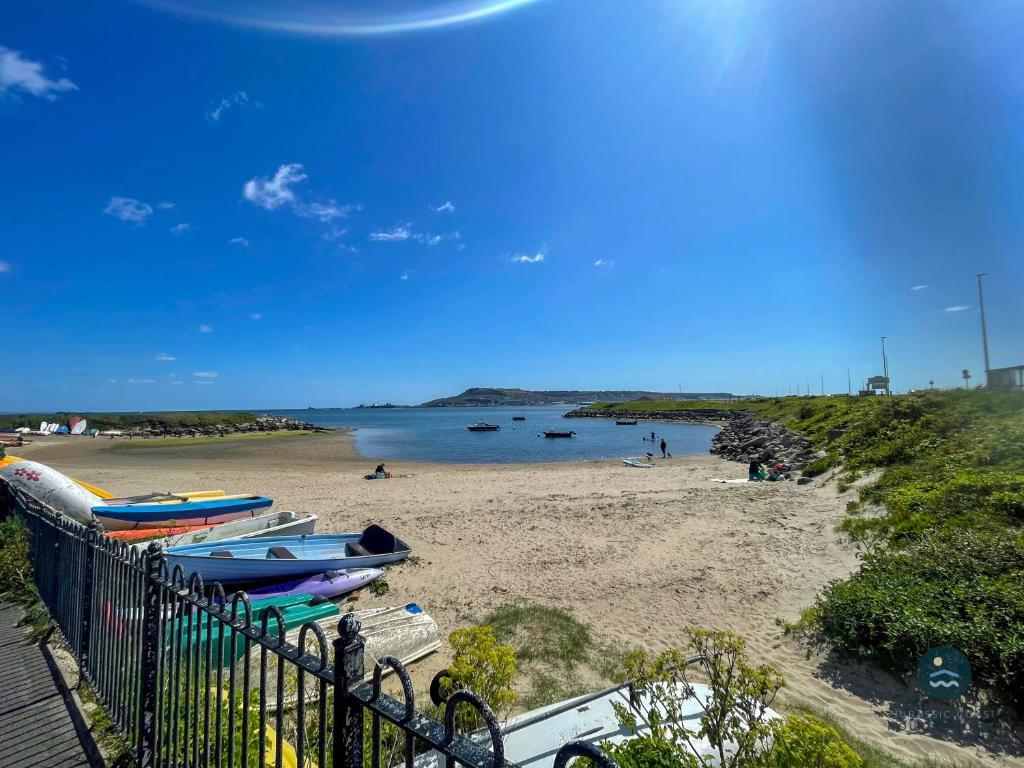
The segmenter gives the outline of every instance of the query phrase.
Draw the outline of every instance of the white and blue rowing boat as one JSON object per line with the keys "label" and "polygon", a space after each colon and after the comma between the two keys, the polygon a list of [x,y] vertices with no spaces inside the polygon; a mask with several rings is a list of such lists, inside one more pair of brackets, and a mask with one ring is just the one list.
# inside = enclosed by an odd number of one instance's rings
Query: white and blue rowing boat
{"label": "white and blue rowing boat", "polygon": [[168,569],[180,564],[187,579],[192,572],[199,573],[205,582],[219,581],[229,583],[286,578],[343,569],[369,568],[403,560],[410,554],[410,546],[380,526],[371,525],[361,533],[267,537],[196,544],[171,548],[166,551]]}

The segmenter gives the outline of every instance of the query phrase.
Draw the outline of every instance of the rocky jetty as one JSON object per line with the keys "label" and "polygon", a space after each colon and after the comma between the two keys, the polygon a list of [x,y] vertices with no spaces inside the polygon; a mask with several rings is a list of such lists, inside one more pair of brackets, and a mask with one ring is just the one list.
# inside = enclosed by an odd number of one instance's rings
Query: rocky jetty
{"label": "rocky jetty", "polygon": [[179,437],[224,436],[232,434],[245,433],[286,431],[325,431],[322,427],[293,418],[268,415],[259,415],[249,422],[222,424],[183,425],[179,424],[171,425],[155,419],[124,431],[124,436],[145,437]]}
{"label": "rocky jetty", "polygon": [[757,418],[748,412],[712,408],[662,411],[596,410],[584,407],[564,414],[564,418],[585,418],[632,419],[697,423],[718,423],[723,427],[713,439],[710,452],[728,459],[745,463],[757,459],[763,462],[784,460],[798,468],[818,457],[808,440],[772,421]]}
{"label": "rocky jetty", "polygon": [[757,418],[747,412],[736,412],[712,440],[711,453],[736,461],[747,462],[756,459],[763,462],[785,460],[798,468],[818,457],[807,439],[774,422]]}
{"label": "rocky jetty", "polygon": [[580,418],[633,419],[663,421],[675,421],[691,423],[716,423],[729,421],[736,415],[735,411],[710,408],[706,409],[671,410],[662,411],[640,410],[634,411],[617,409],[613,411],[594,410],[584,407],[565,413],[563,418]]}

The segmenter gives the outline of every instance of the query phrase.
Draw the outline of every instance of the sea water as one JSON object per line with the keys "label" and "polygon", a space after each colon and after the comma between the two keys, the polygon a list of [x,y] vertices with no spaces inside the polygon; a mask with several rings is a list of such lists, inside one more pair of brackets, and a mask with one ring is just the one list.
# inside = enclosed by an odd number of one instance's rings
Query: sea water
{"label": "sea water", "polygon": [[[580,418],[562,419],[571,406],[539,406],[511,408],[378,408],[280,410],[270,413],[300,419],[323,427],[351,427],[358,452],[371,460],[407,460],[456,463],[488,463],[578,461],[643,456],[647,451],[660,456],[659,442],[663,436],[672,455],[706,454],[718,428],[708,425],[641,421],[635,426],[617,426],[612,419]],[[465,427],[478,421],[501,425],[498,432],[470,432]],[[576,431],[574,438],[545,438],[541,432],[548,428]],[[525,416],[527,421],[513,421],[512,416]],[[652,430],[656,435],[655,443],[649,441]]]}

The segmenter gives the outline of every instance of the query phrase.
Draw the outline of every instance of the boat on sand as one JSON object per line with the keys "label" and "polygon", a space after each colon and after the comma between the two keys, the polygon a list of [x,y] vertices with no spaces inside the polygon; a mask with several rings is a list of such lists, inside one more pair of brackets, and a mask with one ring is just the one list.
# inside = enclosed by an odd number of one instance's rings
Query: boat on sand
{"label": "boat on sand", "polygon": [[[500,729],[507,761],[526,768],[552,768],[558,750],[569,741],[580,741],[596,746],[604,743],[620,743],[632,738],[650,734],[650,724],[647,717],[652,705],[644,695],[631,696],[630,684],[626,683],[533,710],[508,719]],[[687,697],[685,685],[676,682],[677,692],[682,700],[680,718],[693,733],[691,746],[682,745],[705,766],[719,766],[718,753],[706,738],[699,738],[696,733],[701,727],[700,719],[711,700],[711,688],[702,684],[692,684],[692,696]],[[413,764],[416,768],[441,768],[444,764],[444,757],[432,750],[418,757]],[[621,705],[637,718],[635,731],[620,725],[613,703]],[[486,730],[470,734],[469,738],[488,746],[491,738]],[[766,721],[779,716],[769,708],[764,716]]]}
{"label": "boat on sand", "polygon": [[203,543],[170,548],[165,554],[169,569],[179,564],[187,575],[197,571],[206,582],[219,581],[229,583],[284,579],[334,570],[375,567],[405,559],[411,552],[410,546],[381,526],[371,525],[360,533],[267,537]]}
{"label": "boat on sand", "polygon": [[[313,535],[318,516],[279,509],[249,518],[241,518],[213,526],[191,526],[184,529],[162,528],[115,532],[110,535],[123,540],[133,539],[139,542],[135,546],[142,549],[147,548],[152,541],[156,541],[166,549],[172,547],[226,540],[288,535]],[[147,540],[141,541],[144,536]]]}
{"label": "boat on sand", "polygon": [[193,497],[175,494],[149,494],[149,495],[117,499],[106,499],[92,507],[92,513],[107,531],[147,528],[163,528],[181,525],[208,525],[226,522],[242,517],[255,517],[258,510],[270,507],[273,503],[271,498],[247,494],[229,495],[217,497]]}

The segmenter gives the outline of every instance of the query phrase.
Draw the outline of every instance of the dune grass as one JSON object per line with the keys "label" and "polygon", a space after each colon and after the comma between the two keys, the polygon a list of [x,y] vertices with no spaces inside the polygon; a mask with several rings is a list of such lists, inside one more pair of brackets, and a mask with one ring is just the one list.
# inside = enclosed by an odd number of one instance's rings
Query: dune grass
{"label": "dune grass", "polygon": [[521,708],[529,710],[589,692],[607,683],[619,668],[625,655],[624,651],[598,635],[586,624],[569,612],[559,608],[526,601],[517,601],[498,608],[484,618],[481,624],[491,628],[499,642],[511,645],[515,650],[520,673],[526,680],[526,690],[520,699]]}

